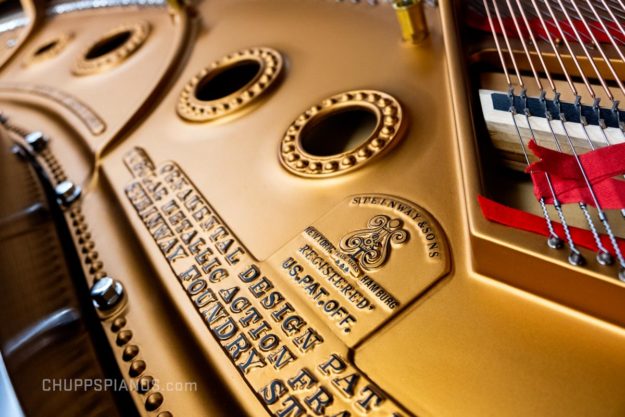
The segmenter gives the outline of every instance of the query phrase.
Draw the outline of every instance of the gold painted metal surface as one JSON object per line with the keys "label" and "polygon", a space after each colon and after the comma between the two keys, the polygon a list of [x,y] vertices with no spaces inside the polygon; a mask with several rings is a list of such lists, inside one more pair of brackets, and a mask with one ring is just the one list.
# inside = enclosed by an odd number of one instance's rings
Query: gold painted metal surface
{"label": "gold painted metal surface", "polygon": [[[624,416],[625,335],[622,302],[623,285],[598,269],[576,269],[549,253],[540,237],[486,222],[475,199],[483,190],[470,88],[458,24],[463,6],[446,0],[423,8],[429,36],[415,46],[403,43],[392,5],[308,0],[203,1],[192,7],[100,8],[57,15],[45,21],[0,74],[0,107],[13,125],[49,133],[52,162],[42,160],[45,170],[57,165],[84,189],[83,197],[65,212],[89,285],[108,274],[122,282],[127,292],[125,304],[102,319],[102,326],[126,381],[147,383],[149,388],[130,392],[140,416],[312,415],[373,416]],[[376,113],[377,126],[361,147],[322,158],[304,154],[298,135],[308,122],[342,106],[366,106]],[[259,94],[280,75],[279,83],[262,101],[235,94],[209,106],[221,107],[220,118],[199,115],[204,104],[192,96],[201,80],[221,64],[270,56],[254,82]],[[82,77],[72,72],[88,46],[122,23],[139,21],[152,28],[139,49],[110,69]],[[22,66],[36,47],[61,32],[75,34],[62,53],[32,65]],[[166,382],[196,381],[196,390],[166,390]],[[309,162],[299,165],[288,157],[296,151]],[[235,100],[237,112],[222,107]],[[149,376],[160,382],[151,387]]]}

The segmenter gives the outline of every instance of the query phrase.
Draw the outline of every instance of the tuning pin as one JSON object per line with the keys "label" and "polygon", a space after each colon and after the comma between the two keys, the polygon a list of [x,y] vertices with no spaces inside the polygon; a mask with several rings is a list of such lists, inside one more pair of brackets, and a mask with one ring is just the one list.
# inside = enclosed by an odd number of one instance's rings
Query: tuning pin
{"label": "tuning pin", "polygon": [[564,245],[564,243],[562,239],[555,235],[551,235],[548,239],[547,242],[548,246],[553,249],[561,249]]}
{"label": "tuning pin", "polygon": [[599,264],[604,266],[611,265],[613,264],[614,260],[612,256],[609,252],[605,251],[601,251],[597,253],[597,258],[596,256],[597,261]]}
{"label": "tuning pin", "polygon": [[569,256],[568,259],[569,263],[575,266],[580,266],[584,264],[585,260],[581,253],[578,251],[571,251]]}

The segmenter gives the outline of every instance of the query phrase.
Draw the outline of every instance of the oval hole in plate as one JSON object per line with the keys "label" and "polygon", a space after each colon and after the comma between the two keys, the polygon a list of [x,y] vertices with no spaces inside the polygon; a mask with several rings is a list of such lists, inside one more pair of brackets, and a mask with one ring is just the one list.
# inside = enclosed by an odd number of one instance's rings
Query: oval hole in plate
{"label": "oval hole in plate", "polygon": [[357,147],[367,141],[376,128],[377,124],[377,116],[373,111],[363,107],[352,107],[343,110],[337,111],[321,117],[319,121],[315,121],[304,128],[304,130],[301,135],[301,145],[303,150],[309,154],[314,156],[323,157],[341,154]]}
{"label": "oval hole in plate", "polygon": [[33,55],[37,56],[45,53],[55,47],[58,43],[58,39],[55,39],[42,45],[35,51]]}
{"label": "oval hole in plate", "polygon": [[221,99],[243,89],[256,79],[260,73],[262,68],[260,63],[254,60],[244,60],[218,70],[218,73],[209,73],[197,86],[195,90],[195,96],[198,100],[205,101],[212,101]]}
{"label": "oval hole in plate", "polygon": [[103,56],[121,47],[130,39],[132,35],[131,31],[126,30],[112,35],[100,40],[89,49],[85,56],[85,59],[90,60],[98,58]]}

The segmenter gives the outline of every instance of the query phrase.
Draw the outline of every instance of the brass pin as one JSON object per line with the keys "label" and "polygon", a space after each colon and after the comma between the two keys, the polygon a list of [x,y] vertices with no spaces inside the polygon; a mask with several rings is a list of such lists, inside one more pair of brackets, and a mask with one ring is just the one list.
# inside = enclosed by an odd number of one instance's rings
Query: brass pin
{"label": "brass pin", "polygon": [[428,31],[423,8],[423,0],[395,0],[393,4],[401,30],[403,41],[413,44],[421,43],[428,35]]}

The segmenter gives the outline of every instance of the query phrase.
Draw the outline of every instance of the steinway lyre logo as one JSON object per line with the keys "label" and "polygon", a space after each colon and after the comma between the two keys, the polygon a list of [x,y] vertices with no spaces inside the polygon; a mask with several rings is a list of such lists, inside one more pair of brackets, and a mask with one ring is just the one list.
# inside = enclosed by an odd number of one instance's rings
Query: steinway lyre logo
{"label": "steinway lyre logo", "polygon": [[397,218],[392,218],[385,215],[376,215],[368,221],[367,228],[354,231],[344,236],[341,240],[339,245],[341,250],[355,259],[364,270],[371,271],[379,268],[385,264],[390,254],[392,246],[400,246],[409,240],[409,232],[403,228],[403,221]]}

